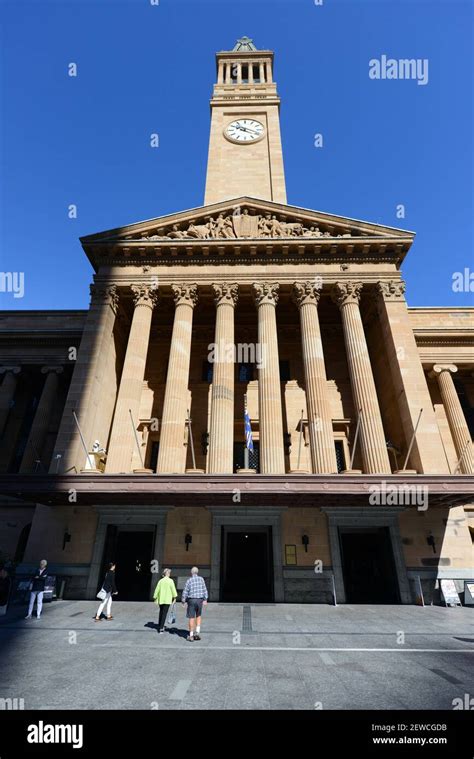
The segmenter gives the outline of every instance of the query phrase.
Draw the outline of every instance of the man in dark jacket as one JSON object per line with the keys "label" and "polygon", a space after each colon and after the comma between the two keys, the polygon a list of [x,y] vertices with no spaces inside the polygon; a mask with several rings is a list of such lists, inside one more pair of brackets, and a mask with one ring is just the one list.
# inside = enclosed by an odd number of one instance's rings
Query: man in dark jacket
{"label": "man in dark jacket", "polygon": [[30,590],[30,600],[28,612],[26,619],[31,619],[32,617],[33,610],[35,599],[37,600],[37,619],[40,619],[42,610],[43,599],[43,595],[45,587],[45,583],[47,578],[47,561],[44,559],[40,561],[39,568],[31,579]]}

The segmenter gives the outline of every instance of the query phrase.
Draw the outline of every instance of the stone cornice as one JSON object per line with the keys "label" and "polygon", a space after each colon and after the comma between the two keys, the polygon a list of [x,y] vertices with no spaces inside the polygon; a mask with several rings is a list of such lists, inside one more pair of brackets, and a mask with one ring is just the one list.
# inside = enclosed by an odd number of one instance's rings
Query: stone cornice
{"label": "stone cornice", "polygon": [[[241,507],[274,505],[277,496],[279,505],[315,507],[369,505],[370,485],[383,487],[407,485],[428,487],[430,507],[448,507],[459,504],[474,502],[474,475],[389,475],[383,476],[369,475],[255,475],[250,478],[240,475],[109,475],[105,474],[51,475],[17,475],[0,475],[0,495],[16,498],[35,503],[69,505],[70,489],[78,492],[77,507],[88,505],[116,505],[125,504],[182,506],[219,506],[237,508],[232,499],[237,487],[241,492]],[[406,508],[417,510],[415,505]]]}
{"label": "stone cornice", "polygon": [[386,263],[400,265],[411,244],[411,239],[391,241],[384,238],[361,238],[345,239],[327,238],[310,241],[306,238],[243,238],[234,240],[179,240],[158,242],[154,241],[105,241],[89,243],[86,250],[88,256],[96,271],[102,266],[158,265],[163,264],[179,265],[240,264],[251,265],[257,263],[287,265],[289,261],[300,264],[335,263],[339,264],[368,263]]}
{"label": "stone cornice", "polygon": [[444,329],[442,328],[418,328],[415,326],[413,330],[417,344],[422,345],[470,345],[474,347],[474,337],[472,328],[457,329],[448,327]]}

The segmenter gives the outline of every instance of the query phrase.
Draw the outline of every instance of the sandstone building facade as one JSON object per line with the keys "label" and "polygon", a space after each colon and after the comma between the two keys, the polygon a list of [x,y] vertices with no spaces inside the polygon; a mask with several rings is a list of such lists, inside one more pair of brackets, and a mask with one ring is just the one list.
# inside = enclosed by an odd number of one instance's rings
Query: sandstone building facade
{"label": "sandstone building facade", "polygon": [[[287,203],[279,120],[279,98],[273,78],[273,53],[242,37],[233,50],[217,53],[217,79],[211,101],[211,126],[204,206],[84,237],[81,242],[95,272],[88,311],[0,312],[0,558],[15,561],[19,574],[45,556],[69,598],[94,598],[106,561],[116,560],[121,599],[150,599],[161,566],[171,566],[179,579],[196,563],[208,579],[212,600],[270,602],[288,601],[331,602],[335,592],[338,602],[414,602],[420,583],[429,602],[441,578],[455,579],[459,591],[473,575],[474,491],[474,308],[408,308],[400,267],[415,238],[412,232],[292,206]],[[244,402],[251,420],[254,450],[245,454]]]}

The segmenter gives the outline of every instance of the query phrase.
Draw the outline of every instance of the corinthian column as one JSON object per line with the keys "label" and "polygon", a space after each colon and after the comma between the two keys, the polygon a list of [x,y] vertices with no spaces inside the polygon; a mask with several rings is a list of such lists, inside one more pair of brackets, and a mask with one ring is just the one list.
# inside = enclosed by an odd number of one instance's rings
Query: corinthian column
{"label": "corinthian column", "polygon": [[364,471],[368,474],[391,473],[385,438],[372,370],[359,307],[360,294],[362,289],[362,282],[340,282],[335,285],[332,295],[334,300],[340,308],[354,404],[358,413],[361,408],[360,441]]}
{"label": "corinthian column", "polygon": [[157,469],[157,473],[183,473],[185,469],[185,456],[184,441],[187,406],[192,330],[193,312],[197,299],[197,284],[172,284],[175,304],[175,312],[161,424]]}
{"label": "corinthian column", "polygon": [[157,302],[158,289],[147,284],[131,285],[134,304],[134,309],[116,405],[109,445],[106,466],[107,473],[113,473],[130,472],[133,453],[135,443],[130,411],[134,424],[137,424],[146,363],[153,310]]}
{"label": "corinthian column", "polygon": [[0,387],[0,438],[2,437],[12,404],[17,384],[17,379],[21,369],[18,367],[9,366],[0,368],[0,374],[4,374],[3,382]]}
{"label": "corinthian column", "polygon": [[457,365],[451,364],[443,365],[435,364],[432,373],[437,379],[439,388],[458,458],[462,458],[458,469],[464,474],[470,474],[474,473],[474,464],[473,447],[470,433],[460,401],[453,380],[453,374],[458,371]]}
{"label": "corinthian column", "polygon": [[318,314],[318,305],[320,294],[320,290],[310,282],[295,282],[293,290],[293,298],[299,309],[300,316],[303,360],[305,377],[307,410],[310,440],[310,448],[313,473],[337,473],[337,468],[330,403],[328,395],[325,365]]}
{"label": "corinthian column", "polygon": [[[45,380],[40,398],[29,434],[19,472],[24,473],[33,472],[35,461],[43,456],[43,448],[45,443],[52,414],[57,397],[58,391],[58,375],[62,373],[62,367],[54,366],[42,367],[41,373],[46,374]],[[44,466],[50,462],[42,462]]]}
{"label": "corinthian column", "polygon": [[[113,284],[93,284],[91,288],[91,302],[85,323],[81,341],[54,451],[62,457],[62,470],[66,471],[75,465],[77,472],[84,466],[85,458],[79,434],[75,424],[72,412],[76,412],[86,441],[92,441],[99,432],[95,427],[101,402],[101,396],[108,356],[113,344],[113,334],[118,305],[117,287]],[[56,465],[53,460],[49,471],[56,472]],[[109,429],[102,438],[104,443]]]}
{"label": "corinthian column", "polygon": [[270,473],[285,473],[285,468],[283,428],[276,319],[276,309],[279,285],[275,283],[254,283],[253,288],[255,301],[258,311],[258,340],[260,348],[261,363],[258,369],[258,386],[260,442],[259,451],[261,472],[265,474]]}
{"label": "corinthian column", "polygon": [[[427,382],[414,336],[404,295],[405,283],[401,280],[379,281],[376,286],[376,302],[380,328],[387,359],[387,366],[392,378],[407,451],[413,438],[410,459],[411,465],[420,473],[445,473],[447,468],[446,458]],[[423,409],[421,417],[419,409]]]}
{"label": "corinthian column", "polygon": [[234,310],[238,297],[238,284],[213,284],[216,308],[215,345],[216,356],[213,366],[210,427],[208,467],[208,473],[233,473],[234,407],[234,376],[235,366],[233,354],[234,342]]}

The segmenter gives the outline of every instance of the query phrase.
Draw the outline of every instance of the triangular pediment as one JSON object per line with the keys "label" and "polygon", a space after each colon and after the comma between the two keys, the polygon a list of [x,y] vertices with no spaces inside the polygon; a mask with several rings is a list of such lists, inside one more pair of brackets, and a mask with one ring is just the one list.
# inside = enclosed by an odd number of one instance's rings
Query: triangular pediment
{"label": "triangular pediment", "polygon": [[156,243],[185,242],[189,244],[205,240],[209,243],[227,240],[248,240],[263,241],[288,239],[302,242],[358,238],[402,240],[413,239],[414,233],[399,229],[274,202],[247,197],[241,197],[144,221],[81,238],[84,247],[96,243]]}

